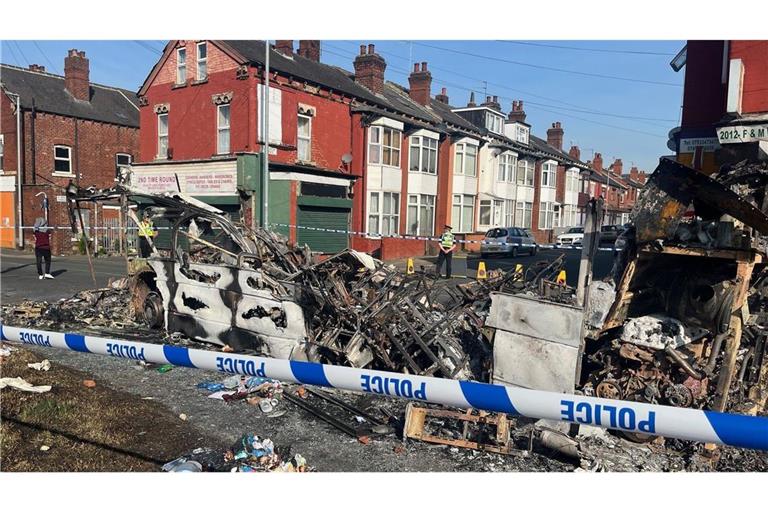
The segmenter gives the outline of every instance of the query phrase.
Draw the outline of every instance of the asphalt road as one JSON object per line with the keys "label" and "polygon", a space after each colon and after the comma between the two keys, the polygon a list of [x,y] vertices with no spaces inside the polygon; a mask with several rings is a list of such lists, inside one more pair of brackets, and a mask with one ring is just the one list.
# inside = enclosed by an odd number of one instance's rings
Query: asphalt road
{"label": "asphalt road", "polygon": [[52,301],[68,297],[80,290],[106,286],[110,278],[118,278],[124,276],[126,272],[125,260],[119,257],[111,258],[94,258],[94,270],[97,283],[94,287],[86,256],[52,257],[51,273],[56,279],[38,280],[34,254],[17,251],[0,251],[0,300],[4,303],[14,303],[27,299]]}
{"label": "asphalt road", "polygon": [[[540,261],[551,261],[565,253],[565,261],[564,268],[566,272],[566,280],[568,285],[575,286],[577,282],[581,251],[570,249],[542,249],[535,256],[525,255],[520,255],[514,258],[507,256],[496,256],[481,258],[479,254],[471,253],[466,255],[460,254],[455,255],[453,259],[452,273],[453,277],[461,277],[476,278],[479,261],[485,262],[486,270],[498,269],[513,270],[517,264],[522,264],[526,268]],[[614,256],[613,251],[599,251],[593,265],[593,279],[603,279],[609,275],[613,266]],[[436,258],[421,258],[430,261],[436,262]]]}

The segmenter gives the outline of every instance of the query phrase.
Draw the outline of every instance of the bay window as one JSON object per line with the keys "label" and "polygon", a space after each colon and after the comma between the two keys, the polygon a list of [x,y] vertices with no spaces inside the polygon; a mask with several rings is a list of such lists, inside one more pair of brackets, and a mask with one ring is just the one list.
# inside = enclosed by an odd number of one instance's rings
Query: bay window
{"label": "bay window", "polygon": [[520,185],[533,186],[534,182],[534,162],[531,160],[523,159],[519,159],[517,165],[517,183]]}
{"label": "bay window", "polygon": [[515,207],[514,200],[504,200],[504,227],[510,227],[514,226],[514,221]]}
{"label": "bay window", "polygon": [[370,235],[392,236],[397,234],[399,223],[399,193],[371,191],[369,197],[368,231]]}
{"label": "bay window", "polygon": [[517,164],[517,156],[508,153],[504,153],[499,156],[499,162],[498,181],[514,183],[515,181],[515,171]]}
{"label": "bay window", "polygon": [[473,231],[475,204],[475,196],[462,194],[454,194],[452,206],[452,223],[457,232],[464,233],[468,233]]}
{"label": "bay window", "polygon": [[476,175],[477,153],[477,146],[465,143],[457,143],[456,146],[454,166],[454,173],[473,177]]}
{"label": "bay window", "polygon": [[554,203],[550,202],[541,202],[540,204],[539,221],[538,225],[539,229],[552,229],[553,225],[554,217]]}
{"label": "bay window", "polygon": [[531,202],[521,202],[523,201],[517,203],[516,214],[515,221],[516,227],[521,227],[530,229],[532,226],[532,206],[533,206]]}
{"label": "bay window", "polygon": [[415,172],[420,172],[432,174],[437,174],[437,151],[438,141],[432,138],[420,136],[411,136],[410,141],[409,170]]}
{"label": "bay window", "polygon": [[368,161],[372,164],[379,164],[398,167],[400,164],[400,148],[402,133],[398,130],[380,126],[371,126],[369,130],[369,156]]}
{"label": "bay window", "polygon": [[579,179],[579,173],[577,169],[568,169],[566,173],[566,186],[565,188],[566,192],[578,192],[580,186]]}
{"label": "bay window", "polygon": [[541,186],[543,187],[554,188],[556,185],[556,174],[557,164],[553,162],[547,162],[542,165],[541,180]]}
{"label": "bay window", "polygon": [[431,236],[434,232],[434,226],[435,204],[436,196],[423,194],[408,194],[407,224],[407,234],[412,235]]}

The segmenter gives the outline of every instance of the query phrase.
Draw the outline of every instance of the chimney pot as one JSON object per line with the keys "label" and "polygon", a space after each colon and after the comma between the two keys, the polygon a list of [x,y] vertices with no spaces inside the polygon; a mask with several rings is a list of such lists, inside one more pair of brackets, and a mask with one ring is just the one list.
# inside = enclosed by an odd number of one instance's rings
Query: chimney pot
{"label": "chimney pot", "polygon": [[360,47],[360,55],[365,55],[366,53],[366,46],[365,44],[361,44]]}
{"label": "chimney pot", "polygon": [[37,64],[30,64],[29,66],[29,70],[37,72],[45,72],[45,67]]}
{"label": "chimney pot", "polygon": [[422,67],[421,69],[423,73],[427,71],[427,62],[423,62],[421,63]]}
{"label": "chimney pot", "polygon": [[415,72],[415,73],[420,71],[420,64],[418,63],[414,63],[414,67],[413,72]]}
{"label": "chimney pot", "polygon": [[444,86],[442,89],[441,87],[441,93],[442,95],[446,95],[447,94],[447,90]]}
{"label": "chimney pot", "polygon": [[494,103],[498,103],[498,96],[496,95],[493,96],[493,101]]}
{"label": "chimney pot", "polygon": [[77,100],[86,101],[90,101],[89,65],[89,61],[85,56],[85,52],[74,49],[70,49],[67,56],[64,60],[65,89]]}
{"label": "chimney pot", "polygon": [[374,54],[375,52],[375,45],[373,44],[369,44],[368,47],[368,54]]}

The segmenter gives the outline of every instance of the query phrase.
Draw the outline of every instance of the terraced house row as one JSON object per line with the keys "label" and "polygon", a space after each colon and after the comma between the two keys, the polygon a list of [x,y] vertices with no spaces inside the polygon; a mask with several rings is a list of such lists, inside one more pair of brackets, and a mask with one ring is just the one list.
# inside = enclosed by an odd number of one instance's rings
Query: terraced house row
{"label": "terraced house row", "polygon": [[[426,61],[414,64],[407,87],[385,80],[386,61],[372,45],[362,45],[349,70],[321,63],[321,42],[280,40],[270,47],[270,73],[265,77],[265,45],[262,41],[170,40],[137,94],[140,128],[137,147],[130,154],[134,171],[134,185],[151,192],[182,191],[219,208],[235,218],[259,225],[261,204],[267,200],[269,226],[317,251],[333,252],[349,246],[386,258],[420,255],[434,250],[434,243],[401,236],[437,236],[448,223],[460,239],[482,239],[486,230],[498,226],[528,227],[540,243],[551,242],[562,229],[583,223],[583,209],[589,197],[604,196],[608,209],[606,223],[625,223],[645,175],[634,168],[624,176],[621,159],[604,168],[600,153],[583,162],[578,147],[563,149],[564,129],[559,121],[546,128],[546,138],[536,137],[526,119],[523,100],[514,101],[507,112],[494,95],[477,100],[472,93],[464,105],[451,104],[446,88],[432,96],[432,73]],[[265,79],[269,78],[269,141],[265,140],[262,106]],[[269,193],[263,195],[261,153],[265,144],[269,150]]]}

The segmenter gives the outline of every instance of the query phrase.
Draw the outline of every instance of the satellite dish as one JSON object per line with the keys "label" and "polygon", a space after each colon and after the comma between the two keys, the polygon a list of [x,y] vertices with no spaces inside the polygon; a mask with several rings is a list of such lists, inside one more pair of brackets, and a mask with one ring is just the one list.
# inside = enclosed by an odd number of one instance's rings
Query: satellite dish
{"label": "satellite dish", "polygon": [[353,159],[353,157],[351,153],[345,153],[341,158],[343,163],[346,164],[350,164]]}

